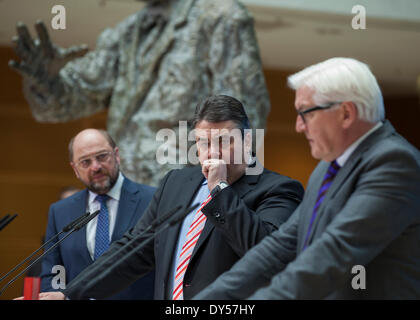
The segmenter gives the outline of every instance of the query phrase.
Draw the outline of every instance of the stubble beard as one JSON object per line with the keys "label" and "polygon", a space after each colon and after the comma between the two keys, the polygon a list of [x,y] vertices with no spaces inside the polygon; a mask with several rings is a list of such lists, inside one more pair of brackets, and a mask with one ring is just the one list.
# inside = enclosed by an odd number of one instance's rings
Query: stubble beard
{"label": "stubble beard", "polygon": [[88,186],[87,185],[88,189],[97,194],[104,194],[110,191],[115,184],[118,178],[119,174],[119,167],[117,163],[113,170],[114,174],[113,175],[109,174],[107,174],[106,180],[102,182],[90,182]]}

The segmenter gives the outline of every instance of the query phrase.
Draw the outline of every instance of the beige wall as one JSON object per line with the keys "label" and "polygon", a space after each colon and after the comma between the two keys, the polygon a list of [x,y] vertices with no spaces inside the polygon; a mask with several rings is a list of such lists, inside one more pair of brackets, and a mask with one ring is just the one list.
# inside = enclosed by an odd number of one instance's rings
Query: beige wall
{"label": "beige wall", "polygon": [[[82,187],[74,176],[67,159],[67,144],[70,138],[81,129],[89,127],[105,128],[106,112],[84,119],[62,124],[42,124],[35,122],[23,97],[21,86],[21,78],[7,67],[7,61],[14,56],[11,48],[0,48],[0,208],[0,218],[7,214],[19,213],[18,217],[0,233],[0,275],[4,273],[38,247],[45,230],[49,205],[57,200],[59,192],[64,186],[71,185]],[[265,151],[264,163],[266,167],[299,180],[305,185],[310,174],[317,162],[311,158],[306,140],[294,131],[294,123],[296,116],[293,107],[294,93],[285,86],[288,72],[275,70],[265,70],[272,107],[268,121],[264,147]],[[388,115],[396,128],[406,135],[408,140],[420,147],[420,137],[417,126],[420,119],[420,108],[416,97],[400,97],[389,99]],[[5,292],[1,299],[8,299],[21,295],[24,280],[20,279]]]}

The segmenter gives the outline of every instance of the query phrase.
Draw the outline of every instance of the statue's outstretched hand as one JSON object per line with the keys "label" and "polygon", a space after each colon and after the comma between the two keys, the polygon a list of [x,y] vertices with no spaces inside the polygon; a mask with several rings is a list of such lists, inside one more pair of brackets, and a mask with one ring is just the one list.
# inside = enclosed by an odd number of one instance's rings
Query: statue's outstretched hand
{"label": "statue's outstretched hand", "polygon": [[62,48],[55,45],[51,42],[46,26],[42,21],[36,21],[35,28],[38,35],[38,39],[33,40],[26,26],[21,22],[17,22],[17,35],[13,39],[15,46],[15,51],[21,60],[19,62],[12,60],[9,61],[9,66],[24,76],[28,76],[34,78],[39,81],[49,81],[55,78],[58,74],[60,69],[69,61],[82,56],[88,52],[87,45],[83,45],[73,46],[69,48]]}

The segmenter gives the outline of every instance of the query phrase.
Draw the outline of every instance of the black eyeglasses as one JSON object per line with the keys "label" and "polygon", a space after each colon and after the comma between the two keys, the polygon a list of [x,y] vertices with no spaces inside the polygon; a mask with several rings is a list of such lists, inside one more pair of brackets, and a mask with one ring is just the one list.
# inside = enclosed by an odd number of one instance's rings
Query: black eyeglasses
{"label": "black eyeglasses", "polygon": [[326,105],[320,106],[315,106],[311,108],[307,109],[303,111],[301,111],[297,110],[297,112],[305,124],[306,124],[305,116],[303,115],[310,113],[314,111],[321,110],[329,109],[330,108],[337,104],[339,104],[342,102],[332,102]]}

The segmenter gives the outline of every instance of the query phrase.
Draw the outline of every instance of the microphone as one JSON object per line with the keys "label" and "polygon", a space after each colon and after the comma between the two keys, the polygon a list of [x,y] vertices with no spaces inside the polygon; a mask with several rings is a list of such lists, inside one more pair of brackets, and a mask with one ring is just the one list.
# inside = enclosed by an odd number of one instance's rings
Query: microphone
{"label": "microphone", "polygon": [[[115,254],[116,255],[120,253],[127,248],[132,246],[149,231],[152,229],[156,229],[162,225],[169,218],[172,216],[174,217],[168,221],[163,227],[156,232],[150,235],[150,237],[143,243],[147,243],[150,240],[154,238],[164,230],[171,226],[175,225],[180,221],[184,219],[190,212],[197,208],[201,204],[197,203],[183,211],[179,214],[174,216],[174,212],[175,213],[184,206],[180,205],[174,209],[158,218],[157,218],[142,232],[138,234],[132,239],[117,251]],[[140,248],[144,247],[141,243],[140,247],[133,251],[136,252]],[[117,261],[117,265],[119,264],[121,260]],[[129,255],[130,257],[132,252],[131,251]]]}
{"label": "microphone", "polygon": [[1,219],[0,220],[0,226],[2,226],[5,221],[9,219],[8,218],[11,216],[8,214]]}
{"label": "microphone", "polygon": [[11,216],[8,214],[6,216],[1,219],[0,220],[0,225],[8,218]]}
{"label": "microphone", "polygon": [[177,207],[164,214],[159,218],[159,217],[155,219],[156,220],[152,222],[147,229],[154,229],[158,227],[166,220],[171,217],[175,213],[183,207],[182,205],[178,205]]}
{"label": "microphone", "polygon": [[[201,203],[198,203],[182,211],[180,214],[174,216],[174,213],[184,206],[180,205],[174,209],[167,213],[157,218],[145,229],[116,251],[108,256],[100,263],[105,264],[111,261],[113,268],[119,265],[134,254],[138,252],[142,248],[151,240],[155,238],[159,234],[170,226],[172,226],[183,220],[189,213],[198,207]],[[97,271],[93,269],[89,271],[83,272],[84,277],[79,280],[79,282],[84,279],[92,279],[84,285],[85,289],[80,291],[80,293],[74,298],[78,299],[82,296],[86,289],[92,281],[94,281]],[[136,242],[144,236],[148,232],[152,229],[155,229],[161,226],[166,220],[167,222],[165,225],[156,232],[152,234],[134,250],[128,251],[132,247],[136,244]],[[104,271],[110,273],[111,271],[112,267]],[[174,217],[168,221],[167,220],[172,216]],[[116,258],[121,255],[123,256],[118,259]]]}
{"label": "microphone", "polygon": [[62,229],[63,232],[67,232],[74,228],[74,227],[90,215],[90,212],[87,212],[87,213],[79,217],[72,222],[70,223]]}
{"label": "microphone", "polygon": [[[100,210],[98,210],[93,213],[89,215],[88,215],[74,226],[74,228],[70,233],[74,232],[79,230],[87,224],[100,213]],[[65,236],[67,237],[69,234]]]}
{"label": "microphone", "polygon": [[[75,225],[65,236],[58,241],[46,251],[34,260],[23,270],[13,278],[4,286],[0,289],[0,297],[4,291],[25,272],[36,263],[43,257],[53,250],[63,241],[74,232],[79,230],[83,227],[101,212],[98,210],[91,214],[88,213],[78,218],[74,221],[62,229],[67,229],[71,226]],[[61,233],[64,231],[60,232]]]}
{"label": "microphone", "polygon": [[0,220],[0,231],[5,227],[13,220],[17,217],[17,214],[15,214],[12,216],[11,216],[8,214]]}
{"label": "microphone", "polygon": [[76,219],[66,226],[58,233],[51,238],[26,258],[13,268],[6,274],[0,278],[0,282],[2,281],[7,277],[13,272],[25,263],[30,259],[37,253],[47,245],[58,237],[62,234],[71,230],[72,229],[80,222],[90,214],[88,211],[86,214],[84,214]]}

